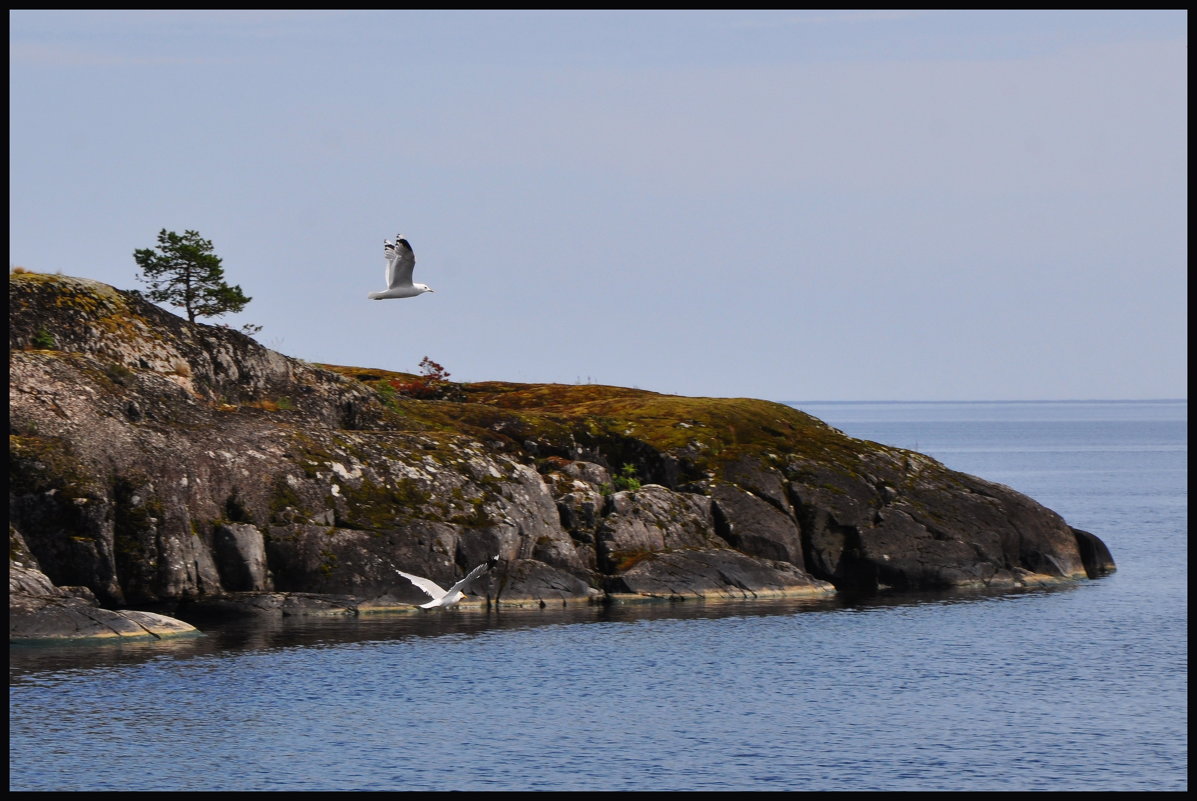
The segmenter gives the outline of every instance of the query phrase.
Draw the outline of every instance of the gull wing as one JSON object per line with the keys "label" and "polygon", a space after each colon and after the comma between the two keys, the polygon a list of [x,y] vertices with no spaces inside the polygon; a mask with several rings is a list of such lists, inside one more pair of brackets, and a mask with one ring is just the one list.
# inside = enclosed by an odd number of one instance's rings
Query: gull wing
{"label": "gull wing", "polygon": [[387,279],[388,289],[392,289],[411,286],[415,261],[414,254],[408,242],[399,234],[394,244],[387,240],[384,246],[384,254],[387,264]]}
{"label": "gull wing", "polygon": [[385,272],[385,277],[386,285],[389,289],[393,285],[394,267],[397,256],[393,243],[388,240],[384,240],[384,256],[386,265]]}
{"label": "gull wing", "polygon": [[434,600],[438,600],[448,594],[447,592],[434,582],[429,579],[403,572],[396,569],[397,573],[410,581],[418,588],[427,594]]}
{"label": "gull wing", "polygon": [[498,560],[498,556],[495,556],[471,570],[466,576],[451,587],[448,591],[449,595],[455,591],[459,591],[464,594],[468,587],[485,572],[494,567]]}

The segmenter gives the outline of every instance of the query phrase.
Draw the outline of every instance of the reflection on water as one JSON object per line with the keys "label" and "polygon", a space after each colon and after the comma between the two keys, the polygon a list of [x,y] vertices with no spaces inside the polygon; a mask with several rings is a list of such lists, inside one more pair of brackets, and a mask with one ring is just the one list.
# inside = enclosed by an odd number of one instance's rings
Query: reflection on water
{"label": "reflection on water", "polygon": [[[1183,649],[1171,620],[1122,622],[1120,604],[1103,603],[1121,583],[1117,575],[1055,591],[897,595],[861,600],[642,603],[560,609],[456,610],[347,619],[289,618],[211,626],[204,637],[170,642],[16,648],[10,687],[10,789],[53,791],[645,790],[1176,789],[1185,746],[1167,734],[1183,730]],[[1145,646],[1174,643],[1166,654]]]}
{"label": "reflection on water", "polygon": [[195,622],[204,636],[153,640],[110,641],[67,644],[43,643],[10,645],[10,682],[16,684],[28,675],[140,663],[151,660],[178,659],[300,647],[325,647],[347,643],[391,641],[413,638],[472,635],[484,632],[594,623],[633,623],[658,620],[710,619],[892,609],[907,606],[994,602],[1002,599],[1069,591],[1077,585],[1063,584],[1057,587],[998,591],[972,590],[947,590],[940,592],[892,592],[854,599],[843,597],[763,600],[675,601],[652,600],[638,603],[537,608],[476,609],[461,607],[395,614],[375,614],[356,617],[305,617],[245,618],[224,622]]}

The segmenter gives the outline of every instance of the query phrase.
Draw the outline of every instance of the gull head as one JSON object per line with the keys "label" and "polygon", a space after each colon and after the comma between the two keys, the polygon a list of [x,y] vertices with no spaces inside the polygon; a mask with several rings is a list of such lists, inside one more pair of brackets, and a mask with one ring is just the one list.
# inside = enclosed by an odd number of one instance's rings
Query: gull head
{"label": "gull head", "polygon": [[419,283],[414,283],[413,288],[417,289],[421,293],[430,292],[434,292],[436,291],[425,284]]}

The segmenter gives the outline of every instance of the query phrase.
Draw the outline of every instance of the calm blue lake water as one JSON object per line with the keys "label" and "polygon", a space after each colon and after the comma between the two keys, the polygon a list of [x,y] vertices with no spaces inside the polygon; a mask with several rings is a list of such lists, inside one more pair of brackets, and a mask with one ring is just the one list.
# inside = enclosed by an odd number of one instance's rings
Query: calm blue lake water
{"label": "calm blue lake water", "polygon": [[1109,577],[1063,589],[992,595],[893,596],[862,604],[818,602],[640,604],[609,609],[473,611],[207,628],[204,638],[155,644],[10,648],[10,790],[268,790],[915,790],[1187,790],[1187,402],[1120,403],[794,404],[854,436],[922,451],[952,467],[1022,490],[1108,543],[1120,569]]}

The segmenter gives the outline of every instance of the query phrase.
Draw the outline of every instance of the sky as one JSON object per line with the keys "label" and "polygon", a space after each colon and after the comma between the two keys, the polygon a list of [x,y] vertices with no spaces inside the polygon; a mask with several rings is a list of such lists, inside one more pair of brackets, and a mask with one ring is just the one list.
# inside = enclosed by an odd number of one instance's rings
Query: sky
{"label": "sky", "polygon": [[[144,289],[132,251],[156,246],[158,232],[195,230],[212,242],[228,280],[253,298],[242,312],[205,322],[260,325],[259,343],[303,360],[417,373],[425,355],[445,367],[452,380],[611,384],[674,394],[792,401],[1149,399],[1187,398],[1187,11],[1159,11],[321,11],[10,11],[10,267],[89,278],[123,289]],[[366,295],[384,288],[383,241],[402,232],[418,259],[414,278],[437,290],[414,299],[372,301]]]}

